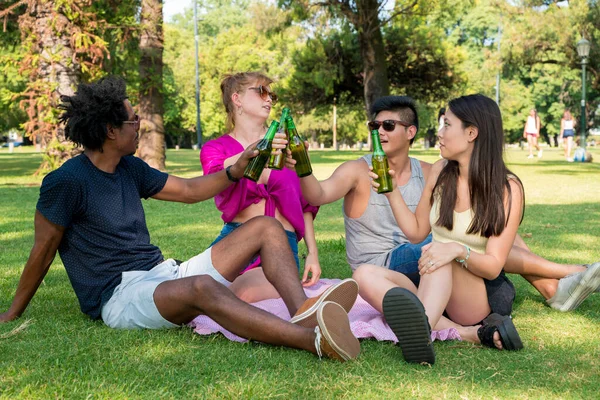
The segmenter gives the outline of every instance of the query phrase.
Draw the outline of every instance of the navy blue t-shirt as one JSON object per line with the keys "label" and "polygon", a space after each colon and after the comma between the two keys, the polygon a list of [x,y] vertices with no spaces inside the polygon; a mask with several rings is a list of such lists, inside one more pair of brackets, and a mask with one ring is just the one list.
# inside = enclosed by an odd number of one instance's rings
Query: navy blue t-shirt
{"label": "navy blue t-shirt", "polygon": [[111,297],[115,287],[120,284],[122,271],[149,270],[162,261],[163,257],[159,248],[151,244],[141,200],[161,192],[169,176],[149,166],[142,160],[133,156],[122,157],[114,173],[107,173],[95,167],[86,155],[82,154],[68,161],[58,169],[48,174],[43,181],[36,209],[50,221],[66,228],[58,250],[83,312],[95,319],[100,318],[101,308]]}

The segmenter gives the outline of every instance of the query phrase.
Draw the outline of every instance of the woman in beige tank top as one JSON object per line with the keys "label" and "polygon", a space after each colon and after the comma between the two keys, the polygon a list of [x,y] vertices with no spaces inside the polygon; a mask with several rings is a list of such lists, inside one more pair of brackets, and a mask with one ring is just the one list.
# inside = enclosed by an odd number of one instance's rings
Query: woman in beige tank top
{"label": "woman in beige tank top", "polygon": [[524,204],[524,192],[520,180],[508,170],[503,160],[503,131],[500,110],[494,101],[482,95],[470,95],[451,100],[445,116],[445,125],[439,134],[440,151],[444,159],[435,163],[415,213],[410,212],[398,190],[386,194],[399,226],[411,242],[416,243],[423,240],[431,230],[434,242],[424,247],[419,263],[420,282],[418,288],[405,276],[398,274],[383,300],[383,311],[388,323],[396,325],[400,345],[407,361],[431,363],[435,358],[429,337],[430,327],[436,330],[451,328],[460,329],[463,339],[500,349],[515,350],[522,348],[521,340],[507,311],[502,315],[494,313],[494,302],[503,300],[511,311],[514,298],[514,288],[511,296],[493,302],[488,283],[505,279],[502,271],[522,219]]}

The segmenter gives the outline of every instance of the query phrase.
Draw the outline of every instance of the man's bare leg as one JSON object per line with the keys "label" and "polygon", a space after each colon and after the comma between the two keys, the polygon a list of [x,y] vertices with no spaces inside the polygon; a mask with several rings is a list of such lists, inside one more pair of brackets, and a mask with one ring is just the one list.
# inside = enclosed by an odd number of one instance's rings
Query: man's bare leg
{"label": "man's bare leg", "polygon": [[266,343],[302,349],[315,353],[315,334],[313,330],[289,323],[269,313],[252,306],[238,299],[232,292],[209,276],[201,275],[192,277],[163,282],[155,290],[154,299],[160,314],[166,319],[175,324],[185,324],[201,314],[207,315],[226,329],[242,337]]}
{"label": "man's bare leg", "polygon": [[521,275],[540,292],[545,299],[553,297],[558,286],[558,280],[574,273],[585,271],[585,267],[578,265],[573,265],[559,264],[545,259],[531,252],[527,245],[518,234],[510,252],[504,267],[505,272]]}
{"label": "man's bare leg", "polygon": [[243,224],[222,240],[212,247],[212,262],[216,270],[229,281],[233,281],[248,264],[256,254],[260,255],[263,273],[268,281],[273,285],[284,301],[291,315],[295,314],[298,309],[307,299],[299,280],[297,267],[285,232],[281,224],[273,218],[267,217],[256,217]]}

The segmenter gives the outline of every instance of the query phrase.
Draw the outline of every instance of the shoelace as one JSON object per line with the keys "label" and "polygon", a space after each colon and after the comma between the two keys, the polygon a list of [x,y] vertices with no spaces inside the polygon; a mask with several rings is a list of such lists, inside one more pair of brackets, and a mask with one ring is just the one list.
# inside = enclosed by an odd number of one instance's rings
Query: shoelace
{"label": "shoelace", "polygon": [[322,352],[320,344],[322,336],[319,326],[316,326],[314,331],[315,331],[316,336],[315,339],[315,347],[320,360],[322,357]]}

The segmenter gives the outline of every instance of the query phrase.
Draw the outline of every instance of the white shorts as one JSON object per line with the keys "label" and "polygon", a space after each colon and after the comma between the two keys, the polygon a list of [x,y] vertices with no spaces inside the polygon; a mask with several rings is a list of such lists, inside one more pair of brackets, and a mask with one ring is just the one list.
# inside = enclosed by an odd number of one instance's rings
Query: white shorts
{"label": "white shorts", "polygon": [[115,289],[109,301],[103,306],[101,314],[103,322],[111,328],[126,329],[146,328],[150,329],[173,328],[178,326],[165,319],[159,312],[154,301],[154,291],[162,282],[200,275],[209,275],[218,282],[226,286],[231,284],[214,268],[211,258],[211,247],[202,253],[179,265],[172,259],[167,260],[148,271],[130,271],[122,273],[122,281]]}

